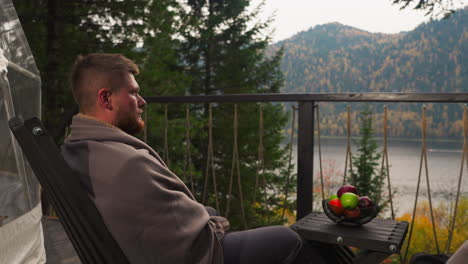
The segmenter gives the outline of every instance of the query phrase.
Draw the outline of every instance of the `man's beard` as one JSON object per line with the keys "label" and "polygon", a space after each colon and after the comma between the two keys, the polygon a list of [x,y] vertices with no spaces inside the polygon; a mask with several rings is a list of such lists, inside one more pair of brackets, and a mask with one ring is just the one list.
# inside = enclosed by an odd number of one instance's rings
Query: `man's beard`
{"label": "man's beard", "polygon": [[135,135],[143,131],[143,130],[145,126],[145,122],[140,118],[135,118],[135,116],[130,116],[130,114],[128,113],[120,113],[117,115],[119,118],[116,126],[125,132],[131,135]]}

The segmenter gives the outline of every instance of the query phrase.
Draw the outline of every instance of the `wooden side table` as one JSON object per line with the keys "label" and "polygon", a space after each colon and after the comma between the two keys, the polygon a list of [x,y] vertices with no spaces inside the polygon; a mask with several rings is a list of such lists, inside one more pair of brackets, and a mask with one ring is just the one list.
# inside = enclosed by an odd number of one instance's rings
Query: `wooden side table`
{"label": "wooden side table", "polygon": [[354,258],[353,263],[372,264],[379,263],[392,254],[399,253],[407,233],[409,222],[376,218],[364,225],[357,227],[344,226],[333,222],[323,213],[314,212],[308,215],[290,227],[297,232],[303,239],[308,240],[340,245],[356,247],[362,249],[363,253]]}

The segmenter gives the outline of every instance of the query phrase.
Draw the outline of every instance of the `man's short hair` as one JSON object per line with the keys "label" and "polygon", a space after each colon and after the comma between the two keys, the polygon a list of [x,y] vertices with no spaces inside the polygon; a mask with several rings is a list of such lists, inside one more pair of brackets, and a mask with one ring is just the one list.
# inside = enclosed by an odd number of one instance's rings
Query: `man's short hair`
{"label": "man's short hair", "polygon": [[131,73],[136,76],[139,72],[139,68],[133,61],[120,54],[96,53],[92,53],[84,56],[80,55],[77,58],[71,73],[71,84],[73,96],[76,102],[80,106],[80,111],[85,112],[92,110],[97,98],[97,92],[102,88],[109,88],[111,92],[118,92],[124,81],[125,73]]}

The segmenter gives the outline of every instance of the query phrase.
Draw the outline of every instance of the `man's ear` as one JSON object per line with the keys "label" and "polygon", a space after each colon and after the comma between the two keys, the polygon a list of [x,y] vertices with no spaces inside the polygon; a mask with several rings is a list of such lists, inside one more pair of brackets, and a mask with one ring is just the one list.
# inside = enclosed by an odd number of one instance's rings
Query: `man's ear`
{"label": "man's ear", "polygon": [[101,88],[98,92],[98,104],[102,107],[109,110],[112,110],[111,97],[111,91],[107,88]]}

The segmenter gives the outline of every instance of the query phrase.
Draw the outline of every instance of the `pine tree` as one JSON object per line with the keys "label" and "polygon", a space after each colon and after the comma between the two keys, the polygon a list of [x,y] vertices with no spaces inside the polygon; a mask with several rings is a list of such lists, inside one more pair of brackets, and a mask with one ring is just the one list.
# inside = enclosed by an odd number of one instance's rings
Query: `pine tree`
{"label": "pine tree", "polygon": [[366,105],[364,109],[360,113],[359,120],[360,118],[360,137],[359,141],[356,141],[357,151],[352,158],[352,169],[349,170],[348,182],[356,187],[361,196],[367,196],[380,205],[382,204],[383,178],[386,174],[381,174],[379,164],[382,154],[379,152],[377,143],[373,137],[374,132],[372,125],[372,112],[369,105]]}
{"label": "pine tree", "polygon": [[[265,54],[265,50],[271,40],[267,32],[269,21],[261,22],[251,25],[250,21],[255,21],[261,9],[261,5],[252,12],[248,11],[250,1],[244,0],[216,1],[193,0],[188,2],[184,16],[188,20],[181,34],[183,38],[180,51],[187,75],[191,82],[185,94],[196,95],[265,93],[277,93],[284,82],[279,66],[282,55],[282,49],[269,58]],[[278,170],[286,165],[286,152],[281,145],[283,138],[281,131],[287,120],[281,105],[263,104],[264,117],[265,175],[268,191],[254,190],[255,186],[259,137],[258,132],[259,104],[239,104],[238,109],[239,122],[238,135],[240,167],[242,181],[243,203],[246,213],[249,227],[263,225],[267,222],[280,222],[274,215],[273,209],[278,206],[285,181],[285,174],[278,175]],[[231,173],[233,149],[233,104],[213,104],[214,157],[221,202],[221,210],[223,215],[228,202],[229,182]],[[200,132],[196,132],[202,139],[193,142],[197,155],[193,157],[198,177],[197,184],[198,198],[202,192],[206,166],[208,104],[191,106],[192,112],[203,127]],[[235,174],[232,193],[229,218],[233,227],[238,228],[243,227],[240,207],[240,196],[237,189]],[[209,186],[210,195],[209,204],[214,205],[213,187]],[[257,204],[253,204],[253,195],[255,191]],[[266,209],[264,205],[267,201],[270,206]]]}
{"label": "pine tree", "polygon": [[140,19],[147,31],[141,32],[142,47],[138,51],[137,61],[140,67],[141,72],[138,78],[140,86],[143,87],[142,94],[146,96],[169,95],[183,95],[188,84],[188,78],[183,72],[183,67],[179,59],[178,50],[180,43],[176,36],[183,26],[184,21],[177,17],[182,8],[177,0],[159,0],[157,1],[149,1],[147,8],[147,14]]}

